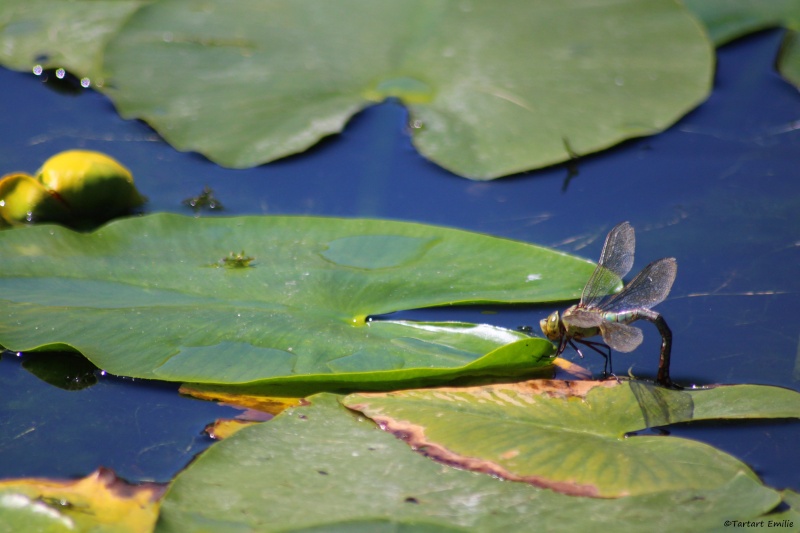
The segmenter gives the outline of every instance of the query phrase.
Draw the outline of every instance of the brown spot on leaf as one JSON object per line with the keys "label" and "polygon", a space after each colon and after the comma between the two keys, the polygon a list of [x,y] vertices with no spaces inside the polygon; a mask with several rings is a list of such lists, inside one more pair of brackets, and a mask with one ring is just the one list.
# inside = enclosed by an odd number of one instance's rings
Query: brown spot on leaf
{"label": "brown spot on leaf", "polygon": [[516,449],[512,449],[501,454],[501,458],[506,460],[511,459],[518,456],[520,453],[520,451]]}

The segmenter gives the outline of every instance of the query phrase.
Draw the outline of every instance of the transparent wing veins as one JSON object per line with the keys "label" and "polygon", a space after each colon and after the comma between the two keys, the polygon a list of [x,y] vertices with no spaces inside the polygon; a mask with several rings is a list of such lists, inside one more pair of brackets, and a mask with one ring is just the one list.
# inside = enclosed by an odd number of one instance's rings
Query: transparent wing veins
{"label": "transparent wing veins", "polygon": [[639,328],[626,324],[615,322],[603,322],[600,327],[602,337],[605,343],[613,349],[619,352],[630,352],[636,349],[643,341],[643,333]]}
{"label": "transparent wing veins", "polygon": [[677,263],[675,258],[663,258],[649,264],[619,293],[611,297],[599,307],[602,311],[607,312],[621,313],[638,309],[648,309],[662,302],[667,296],[675,279],[677,271]]}
{"label": "transparent wing veins", "polygon": [[606,238],[598,264],[584,288],[581,298],[581,306],[586,307],[593,307],[604,298],[611,293],[624,276],[630,272],[634,261],[635,241],[635,235],[633,227],[627,222],[622,222],[613,228]]}

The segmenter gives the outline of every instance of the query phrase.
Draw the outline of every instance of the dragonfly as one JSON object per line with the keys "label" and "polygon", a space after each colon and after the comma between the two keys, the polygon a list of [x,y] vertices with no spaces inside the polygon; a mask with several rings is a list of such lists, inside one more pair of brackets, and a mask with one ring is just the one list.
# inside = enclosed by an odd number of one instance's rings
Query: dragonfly
{"label": "dragonfly", "polygon": [[[606,238],[598,264],[585,286],[579,303],[563,311],[562,315],[557,311],[540,321],[541,329],[547,338],[558,343],[557,355],[561,354],[569,344],[583,358],[582,353],[574,343],[580,343],[597,352],[605,358],[604,374],[612,373],[611,362],[611,349],[621,352],[632,352],[642,343],[643,336],[642,330],[629,324],[639,320],[646,320],[653,323],[661,334],[662,340],[656,384],[672,388],[680,388],[670,380],[669,370],[672,342],[672,333],[662,315],[651,309],[666,298],[676,277],[677,263],[676,258],[663,258],[649,264],[618,293],[611,294],[633,266],[635,245],[635,232],[629,222],[622,222],[613,228]],[[604,342],[588,340],[599,335]]]}

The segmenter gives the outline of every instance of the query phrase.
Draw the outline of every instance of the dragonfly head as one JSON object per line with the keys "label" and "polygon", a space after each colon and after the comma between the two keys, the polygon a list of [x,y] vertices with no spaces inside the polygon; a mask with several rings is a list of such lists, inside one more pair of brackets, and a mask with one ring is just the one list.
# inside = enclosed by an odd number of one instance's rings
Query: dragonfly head
{"label": "dragonfly head", "polygon": [[563,328],[561,319],[558,311],[555,311],[545,319],[540,320],[540,326],[544,334],[549,340],[554,341],[560,340],[563,335]]}

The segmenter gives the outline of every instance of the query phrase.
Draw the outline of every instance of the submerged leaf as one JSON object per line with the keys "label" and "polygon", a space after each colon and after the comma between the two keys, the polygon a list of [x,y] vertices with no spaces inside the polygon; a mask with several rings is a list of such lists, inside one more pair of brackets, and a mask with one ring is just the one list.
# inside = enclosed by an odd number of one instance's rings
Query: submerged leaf
{"label": "submerged leaf", "polygon": [[80,355],[73,352],[44,352],[27,354],[22,364],[23,368],[47,383],[65,390],[81,390],[96,384],[97,380],[95,373],[97,367]]}
{"label": "submerged leaf", "polygon": [[[590,262],[524,243],[438,227],[388,221],[290,217],[250,217],[205,219],[163,214],[117,221],[86,235],[56,226],[39,226],[0,232],[0,344],[15,351],[77,349],[101,369],[118,375],[185,382],[233,384],[280,383],[386,387],[425,378],[450,379],[464,375],[517,376],[551,363],[554,349],[551,342],[495,326],[447,322],[438,323],[367,319],[395,311],[440,305],[488,302],[541,302],[575,298],[592,269]],[[257,260],[245,268],[212,268],[208,265],[232,250],[244,250]]]}
{"label": "submerged leaf", "polygon": [[554,489],[569,494],[609,497],[677,490],[681,487],[704,490],[728,483],[741,473],[754,476],[748,467],[736,459],[702,443],[674,437],[628,434],[649,427],[710,418],[800,417],[800,394],[792,390],[761,386],[728,386],[696,391],[675,391],[640,382],[580,382],[533,380],[528,382],[467,388],[447,388],[401,391],[382,394],[352,394],[344,400],[346,406],[362,412],[387,430],[402,436],[413,447],[448,464]]}
{"label": "submerged leaf", "polygon": [[163,499],[157,531],[161,533],[207,530],[312,531],[373,531],[428,531],[574,531],[606,528],[625,531],[685,530],[688,523],[694,532],[717,528],[726,520],[757,519],[780,502],[778,493],[761,485],[752,475],[741,473],[712,488],[699,490],[688,485],[673,490],[616,499],[581,498],[444,466],[410,451],[402,442],[342,408],[331,395],[320,395],[310,398],[311,406],[289,409],[270,422],[247,428],[210,448],[176,478]]}

